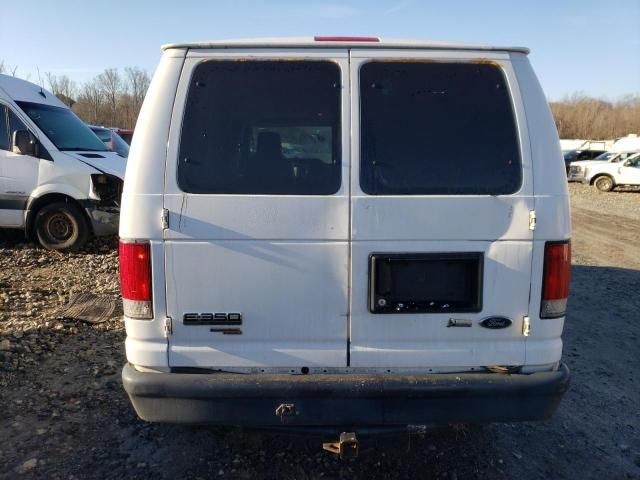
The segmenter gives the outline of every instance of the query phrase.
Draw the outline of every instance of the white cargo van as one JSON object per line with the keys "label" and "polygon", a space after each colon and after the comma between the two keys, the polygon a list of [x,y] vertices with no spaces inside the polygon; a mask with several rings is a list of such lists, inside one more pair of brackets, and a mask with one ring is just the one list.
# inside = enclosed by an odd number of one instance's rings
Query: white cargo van
{"label": "white cargo van", "polygon": [[91,234],[98,235],[116,234],[118,230],[119,210],[126,160],[114,152],[110,152],[95,134],[53,94],[32,83],[6,75],[0,75],[0,228],[23,228],[29,238],[36,238],[44,248],[66,251],[75,250],[82,246]]}
{"label": "white cargo van", "polygon": [[139,118],[127,168],[120,231],[121,282],[127,333],[123,384],[141,418],[151,421],[257,426],[320,427],[350,432],[366,427],[407,428],[412,425],[544,419],[552,415],[568,385],[569,373],[560,356],[570,271],[570,215],[563,160],[553,119],[524,49],[409,41],[385,41],[375,38],[312,38],[166,45]]}

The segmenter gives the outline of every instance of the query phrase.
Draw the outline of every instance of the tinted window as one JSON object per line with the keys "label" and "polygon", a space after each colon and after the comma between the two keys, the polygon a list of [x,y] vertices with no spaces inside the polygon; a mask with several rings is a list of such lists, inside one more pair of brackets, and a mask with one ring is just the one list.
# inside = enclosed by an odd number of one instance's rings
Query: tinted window
{"label": "tinted window", "polygon": [[119,135],[112,131],[111,134],[111,142],[112,150],[114,151],[119,155],[123,157],[128,157],[129,151],[129,146]]}
{"label": "tinted window", "polygon": [[107,129],[93,127],[89,127],[103,143],[106,143],[111,141],[111,134],[109,130]]}
{"label": "tinted window", "polygon": [[340,71],[338,66],[330,62],[298,61],[208,61],[197,66],[191,79],[183,121],[179,154],[178,183],[183,191],[194,193],[240,194],[331,194],[336,192],[340,185],[341,144],[340,119]]}
{"label": "tinted window", "polygon": [[7,125],[7,111],[5,106],[0,105],[0,150],[10,150],[10,144]]}
{"label": "tinted window", "polygon": [[64,108],[29,102],[16,102],[20,107],[29,117],[43,132],[59,150],[63,151],[67,150],[86,151],[105,151],[108,149],[104,145],[89,128],[88,126],[68,109]]}
{"label": "tinted window", "polygon": [[361,110],[361,165],[360,184],[365,193],[377,195],[425,194],[509,194],[519,190],[522,175],[518,140],[514,114],[504,75],[500,69],[490,64],[445,63],[372,62],[363,65],[360,72]]}
{"label": "tinted window", "polygon": [[615,162],[614,163],[623,161],[635,155],[635,152],[630,152],[626,153],[622,153],[616,156],[609,161],[613,162]]}
{"label": "tinted window", "polygon": [[115,152],[119,155],[123,157],[128,157],[129,151],[129,145],[117,134],[113,130],[105,128],[95,127],[89,127],[98,137],[105,145],[108,149]]}

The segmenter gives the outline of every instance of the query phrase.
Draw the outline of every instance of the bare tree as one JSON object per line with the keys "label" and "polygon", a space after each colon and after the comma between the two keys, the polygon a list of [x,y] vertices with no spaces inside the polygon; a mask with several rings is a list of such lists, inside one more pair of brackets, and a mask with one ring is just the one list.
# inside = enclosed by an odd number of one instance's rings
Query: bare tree
{"label": "bare tree", "polygon": [[628,95],[615,102],[589,97],[581,93],[575,93],[559,102],[551,102],[550,106],[554,115],[558,129],[561,138],[598,139],[608,139],[617,138],[632,133],[640,133],[640,95]]}
{"label": "bare tree", "polygon": [[83,85],[77,102],[74,109],[79,116],[90,123],[95,124],[105,123],[102,117],[102,112],[104,103],[101,89],[96,79],[87,82]]}
{"label": "bare tree", "polygon": [[18,69],[18,66],[16,65],[12,67],[5,63],[4,60],[0,60],[0,74],[8,74],[15,77]]}
{"label": "bare tree", "polygon": [[134,113],[136,118],[128,117],[128,123],[132,125],[134,124],[141,107],[150,83],[150,78],[146,71],[143,70],[138,67],[126,67],[125,71],[127,78],[128,87],[130,95],[131,105],[131,113]]}
{"label": "bare tree", "polygon": [[147,72],[137,67],[127,67],[125,70],[127,76],[127,80],[129,85],[134,107],[138,110],[141,106],[150,83],[150,78]]}
{"label": "bare tree", "polygon": [[[133,128],[137,119],[141,103],[149,83],[149,75],[138,67],[124,69],[126,76],[122,77],[117,69],[108,69],[82,85],[77,95],[77,102],[73,106],[73,110],[82,118],[91,123],[99,125],[107,125],[113,127]],[[60,80],[59,76],[56,80]]]}
{"label": "bare tree", "polygon": [[107,69],[97,77],[97,83],[107,104],[110,108],[110,114],[109,122],[112,126],[116,124],[117,118],[118,100],[124,86],[119,73],[117,69],[111,68],[112,69]]}
{"label": "bare tree", "polygon": [[71,107],[77,102],[73,99],[76,95],[76,84],[65,75],[57,76],[48,71],[45,75],[51,92],[55,95],[68,106]]}

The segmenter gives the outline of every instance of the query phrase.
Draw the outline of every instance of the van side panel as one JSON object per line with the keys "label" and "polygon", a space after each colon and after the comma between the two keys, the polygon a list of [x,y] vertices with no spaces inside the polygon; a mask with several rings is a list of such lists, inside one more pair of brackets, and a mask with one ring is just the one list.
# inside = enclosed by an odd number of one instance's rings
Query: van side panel
{"label": "van side panel", "polygon": [[153,306],[154,318],[150,320],[136,320],[125,318],[127,335],[126,350],[128,361],[136,365],[159,368],[168,366],[167,343],[164,333],[164,321],[166,313],[164,259],[161,218],[163,203],[163,185],[166,157],[166,148],[175,94],[185,55],[185,50],[167,50],[164,54],[153,78],[136,124],[136,134],[132,143],[127,166],[126,177],[122,199],[122,212],[119,235],[123,239],[129,240],[142,239],[151,241],[153,288]]}
{"label": "van side panel", "polygon": [[536,225],[534,236],[532,267],[532,283],[530,301],[530,314],[531,330],[526,342],[526,365],[540,365],[559,362],[562,352],[562,343],[561,336],[564,324],[564,318],[540,320],[540,311],[544,250],[544,242],[571,239],[569,196],[564,165],[557,132],[551,111],[544,93],[526,56],[512,52],[511,57],[522,95],[530,137],[535,197]]}
{"label": "van side panel", "polygon": [[120,237],[124,239],[162,239],[162,232],[160,220],[163,202],[164,175],[167,150],[167,143],[177,85],[184,60],[185,52],[169,50],[163,56],[148,90],[135,127],[136,134],[133,139],[127,164],[126,177],[122,199],[122,209],[127,212],[120,227]]}

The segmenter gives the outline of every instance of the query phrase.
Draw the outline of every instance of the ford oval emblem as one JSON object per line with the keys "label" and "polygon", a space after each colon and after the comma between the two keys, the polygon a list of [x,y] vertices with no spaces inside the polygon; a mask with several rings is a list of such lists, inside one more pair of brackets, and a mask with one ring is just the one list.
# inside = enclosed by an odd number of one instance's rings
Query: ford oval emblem
{"label": "ford oval emblem", "polygon": [[480,325],[485,328],[492,329],[501,329],[509,327],[513,323],[510,319],[503,317],[493,316],[495,317],[490,317],[486,318],[480,322]]}

